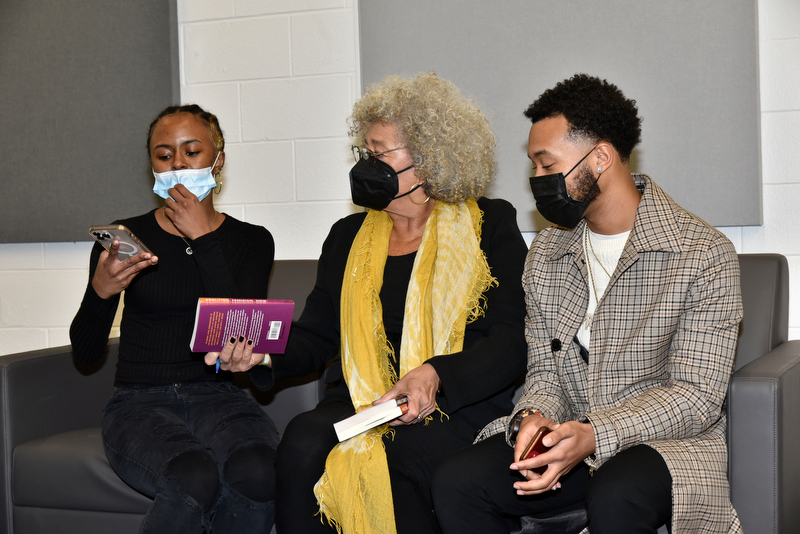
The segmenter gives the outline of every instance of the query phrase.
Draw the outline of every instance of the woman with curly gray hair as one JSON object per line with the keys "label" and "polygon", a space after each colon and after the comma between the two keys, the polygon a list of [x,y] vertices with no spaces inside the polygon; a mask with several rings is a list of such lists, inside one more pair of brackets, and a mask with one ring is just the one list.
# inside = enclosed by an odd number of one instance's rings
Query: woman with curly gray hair
{"label": "woman with curly gray hair", "polygon": [[[409,79],[391,76],[372,86],[355,105],[350,121],[356,163],[350,174],[353,202],[369,209],[336,222],[323,246],[316,286],[309,296],[301,318],[293,325],[285,355],[271,358],[272,380],[319,371],[330,358],[340,355],[327,370],[328,389],[318,407],[291,420],[278,447],[276,521],[279,532],[330,532],[331,526],[344,533],[399,532],[419,534],[439,531],[432,509],[429,483],[434,470],[449,454],[470,444],[481,427],[510,410],[514,381],[525,371],[524,298],[520,282],[526,250],[510,203],[480,197],[495,173],[494,138],[485,116],[450,83],[429,72]],[[399,398],[407,399],[407,411],[394,420],[339,443],[332,424],[357,411]]]}
{"label": "woman with curly gray hair", "polygon": [[496,141],[485,116],[450,83],[440,79],[432,72],[407,80],[398,76],[390,76],[370,87],[366,95],[355,104],[350,120],[350,133],[362,147],[373,124],[391,124],[414,164],[414,174],[424,186],[425,193],[434,199],[449,203],[463,203],[466,199],[479,199],[495,176],[495,163],[494,152]]}

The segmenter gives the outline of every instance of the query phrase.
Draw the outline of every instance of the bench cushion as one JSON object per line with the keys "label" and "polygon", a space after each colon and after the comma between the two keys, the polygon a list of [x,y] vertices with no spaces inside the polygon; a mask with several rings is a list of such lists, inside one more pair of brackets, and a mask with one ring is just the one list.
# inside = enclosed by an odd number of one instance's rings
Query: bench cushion
{"label": "bench cushion", "polygon": [[96,427],[61,433],[19,444],[14,451],[12,478],[14,505],[106,512],[145,514],[153,501],[133,489],[123,482],[110,467],[105,455],[100,428]]}

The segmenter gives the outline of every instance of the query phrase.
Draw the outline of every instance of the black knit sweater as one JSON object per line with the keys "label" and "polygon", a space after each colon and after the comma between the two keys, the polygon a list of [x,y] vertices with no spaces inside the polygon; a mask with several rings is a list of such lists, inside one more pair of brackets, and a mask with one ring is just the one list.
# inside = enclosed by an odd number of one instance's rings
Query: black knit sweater
{"label": "black knit sweater", "polygon": [[[194,254],[186,255],[187,244],[179,237],[169,234],[159,227],[155,217],[155,210],[141,216],[114,222],[127,226],[159,259],[158,264],[144,269],[131,283],[124,293],[124,306],[120,328],[119,357],[115,385],[157,385],[175,382],[230,380],[230,373],[215,374],[214,368],[203,363],[204,353],[192,353],[189,348],[198,297],[266,298],[268,281],[274,255],[274,240],[265,228],[242,222],[227,215],[218,229],[190,242]],[[91,285],[102,247],[97,244],[91,252],[89,282],[83,300],[70,328],[70,336],[75,357],[80,364],[88,364],[100,358],[103,354],[119,301],[119,294],[106,300],[99,297]]]}

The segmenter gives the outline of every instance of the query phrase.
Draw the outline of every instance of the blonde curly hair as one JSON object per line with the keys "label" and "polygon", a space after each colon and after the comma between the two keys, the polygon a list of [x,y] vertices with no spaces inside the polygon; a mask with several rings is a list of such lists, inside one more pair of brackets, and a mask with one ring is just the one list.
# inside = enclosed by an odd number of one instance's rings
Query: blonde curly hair
{"label": "blonde curly hair", "polygon": [[438,78],[433,71],[407,79],[396,75],[391,75],[368,87],[363,97],[357,101],[348,120],[350,134],[359,145],[363,144],[366,132],[374,122],[391,122],[399,127],[401,140],[410,151],[417,176],[424,181],[425,193],[437,200],[449,203],[459,203],[468,199],[480,197],[494,178],[496,170],[494,152],[496,140],[488,121],[481,111],[450,82]]}

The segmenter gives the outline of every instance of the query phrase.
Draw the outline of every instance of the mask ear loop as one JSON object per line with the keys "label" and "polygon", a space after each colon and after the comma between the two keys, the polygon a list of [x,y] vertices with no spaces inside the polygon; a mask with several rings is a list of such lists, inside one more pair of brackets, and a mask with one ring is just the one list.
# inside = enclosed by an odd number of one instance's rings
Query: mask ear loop
{"label": "mask ear loop", "polygon": [[[430,195],[427,195],[425,200],[419,203],[415,202],[409,195],[409,200],[412,204],[417,205],[423,205],[427,203],[430,199]],[[418,183],[412,186],[407,194],[411,193],[415,190],[423,185],[424,184]]]}
{"label": "mask ear loop", "polygon": [[[564,178],[570,174],[594,151],[596,147],[593,147],[591,151],[589,152],[576,164],[564,175]],[[592,187],[583,200],[578,202],[586,202],[590,195],[596,187],[600,177],[600,175],[598,175],[593,184]],[[600,174],[602,174],[602,168],[598,165],[597,169]],[[568,191],[567,192],[568,198],[573,198]],[[572,199],[577,200],[578,199]]]}

